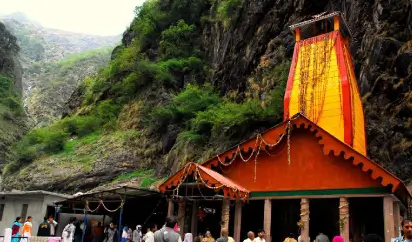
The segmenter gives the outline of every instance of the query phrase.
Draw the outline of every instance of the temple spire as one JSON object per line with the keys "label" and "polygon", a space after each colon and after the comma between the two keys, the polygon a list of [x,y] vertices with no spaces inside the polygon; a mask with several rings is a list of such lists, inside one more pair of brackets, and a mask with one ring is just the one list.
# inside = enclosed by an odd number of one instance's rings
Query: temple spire
{"label": "temple spire", "polygon": [[309,20],[289,26],[295,35],[296,42],[284,100],[284,120],[288,119],[297,113],[301,113],[326,131],[364,155],[366,155],[366,145],[364,115],[360,94],[353,68],[352,59],[348,44],[351,37],[351,32],[345,20],[340,12],[322,13],[314,16]]}

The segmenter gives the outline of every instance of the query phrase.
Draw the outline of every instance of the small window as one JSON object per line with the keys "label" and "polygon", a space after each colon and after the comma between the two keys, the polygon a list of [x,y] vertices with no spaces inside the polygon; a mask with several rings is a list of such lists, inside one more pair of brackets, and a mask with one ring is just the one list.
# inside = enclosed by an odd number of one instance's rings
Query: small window
{"label": "small window", "polygon": [[22,207],[21,216],[23,221],[27,220],[26,219],[28,208],[28,204],[23,204]]}
{"label": "small window", "polygon": [[3,215],[5,204],[0,204],[0,221],[2,221]]}

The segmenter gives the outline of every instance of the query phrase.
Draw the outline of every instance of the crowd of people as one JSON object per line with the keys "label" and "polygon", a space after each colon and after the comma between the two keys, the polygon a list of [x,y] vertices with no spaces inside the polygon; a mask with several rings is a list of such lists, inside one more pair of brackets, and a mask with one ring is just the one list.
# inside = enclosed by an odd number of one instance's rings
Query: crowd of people
{"label": "crowd of people", "polygon": [[[33,225],[32,222],[33,218],[32,216],[28,216],[25,222],[23,224],[23,218],[21,217],[17,217],[11,227],[12,233],[11,232],[12,237],[31,237],[32,235],[32,229]],[[58,223],[56,222],[52,216],[48,217],[45,217],[43,222],[39,225],[37,236],[55,236],[56,227]],[[18,239],[14,239],[11,241],[18,241]]]}
{"label": "crowd of people", "polygon": [[[162,228],[158,230],[155,224],[148,226],[146,233],[142,235],[142,226],[138,225],[134,231],[126,225],[123,227],[121,235],[119,237],[117,226],[112,222],[105,230],[100,222],[90,230],[93,237],[93,242],[234,242],[227,229],[223,228],[219,238],[215,240],[210,231],[206,231],[206,233],[197,235],[194,239],[192,233],[186,233],[183,241],[180,235],[180,230],[176,216],[170,216],[166,218],[166,222]],[[26,240],[32,236],[32,217],[28,216],[24,224],[21,217],[17,217],[11,228],[12,242],[29,242]],[[68,224],[63,228],[62,239],[63,242],[81,242],[82,238],[82,233],[75,230],[83,231],[80,224],[75,217],[71,217]],[[51,237],[55,236],[57,223],[52,216],[45,217],[43,222],[39,226],[37,236]],[[408,242],[412,241],[412,219],[404,219],[401,224],[402,228],[402,235],[394,239],[393,242]],[[246,239],[242,242],[265,242],[265,231],[261,229],[257,231],[257,238],[253,231],[248,231]],[[349,242],[383,242],[384,240],[376,234],[369,234],[360,238],[352,238]],[[291,233],[283,242],[303,242],[301,235],[297,238]],[[314,242],[330,242],[329,238],[325,234],[321,233],[315,238]],[[343,237],[338,235],[333,238],[331,242],[345,242]]]}

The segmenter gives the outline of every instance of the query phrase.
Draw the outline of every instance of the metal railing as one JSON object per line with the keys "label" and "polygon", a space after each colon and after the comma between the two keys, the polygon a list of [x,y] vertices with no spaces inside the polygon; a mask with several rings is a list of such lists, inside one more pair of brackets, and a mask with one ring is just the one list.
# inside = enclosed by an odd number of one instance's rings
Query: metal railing
{"label": "metal railing", "polygon": [[[53,238],[52,237],[46,236],[47,237],[34,236],[30,237],[18,236],[12,236],[11,238],[11,242],[48,242],[49,238]],[[4,236],[0,236],[0,242],[4,242]]]}
{"label": "metal railing", "polygon": [[[22,239],[27,239],[22,241],[26,241],[28,242],[29,237],[19,236],[12,236],[11,239],[12,242],[21,242]],[[4,236],[0,236],[0,242],[4,242]]]}

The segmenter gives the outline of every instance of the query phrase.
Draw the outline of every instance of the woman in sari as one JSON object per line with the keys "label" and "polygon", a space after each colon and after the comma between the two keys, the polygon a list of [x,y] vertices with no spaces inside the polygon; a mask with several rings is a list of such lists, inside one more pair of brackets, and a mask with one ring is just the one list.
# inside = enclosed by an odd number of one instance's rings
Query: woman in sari
{"label": "woman in sari", "polygon": [[[15,221],[12,226],[12,237],[17,237],[21,236],[20,231],[20,230],[22,226],[22,219],[21,217],[17,217]],[[12,238],[11,242],[18,242],[19,240],[19,238]]]}
{"label": "woman in sari", "polygon": [[[23,226],[22,232],[22,236],[25,237],[26,237],[30,238],[32,235],[32,217],[30,216],[28,216],[26,221]],[[21,242],[25,242],[29,241],[25,238],[26,239],[22,239]]]}

